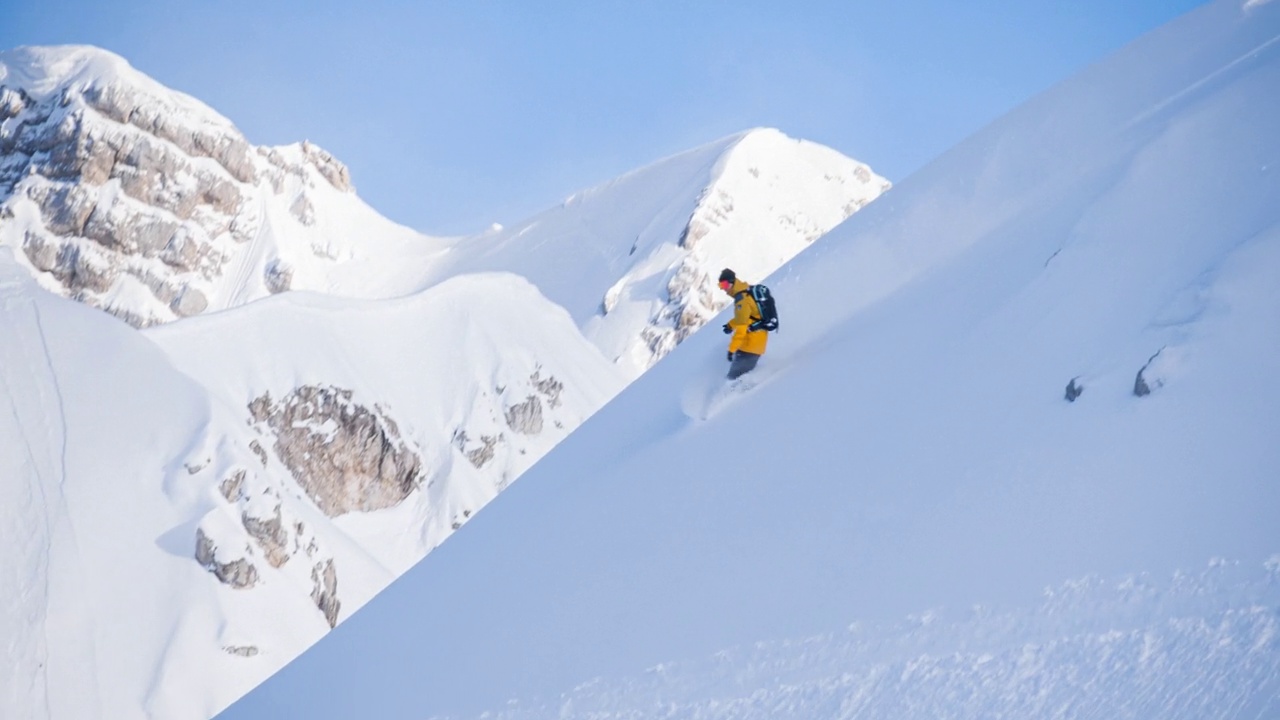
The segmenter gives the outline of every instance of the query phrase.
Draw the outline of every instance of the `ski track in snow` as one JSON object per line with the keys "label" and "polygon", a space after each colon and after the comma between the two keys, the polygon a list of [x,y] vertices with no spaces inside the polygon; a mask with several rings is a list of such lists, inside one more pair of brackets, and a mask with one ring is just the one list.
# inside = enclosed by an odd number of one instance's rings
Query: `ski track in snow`
{"label": "ski track in snow", "polygon": [[226,290],[227,299],[222,309],[242,306],[249,294],[248,283],[254,269],[258,264],[264,251],[269,225],[267,210],[263,201],[258,201],[260,217],[259,229],[248,246],[244,248],[240,254],[240,259],[235,270],[232,283]]}
{"label": "ski track in snow", "polygon": [[1280,35],[1271,38],[1239,56],[1153,106],[1132,119],[1125,127],[1126,130],[1141,126],[1160,113],[1196,93],[1214,81],[1224,76],[1245,62],[1257,59],[1260,54],[1280,43]]}
{"label": "ski track in snow", "polygon": [[[38,309],[31,298],[24,295],[22,282],[0,279],[0,320],[6,340],[0,352],[6,372],[0,373],[0,389],[4,394],[14,426],[5,436],[21,438],[21,456],[9,471],[27,480],[8,486],[5,505],[27,508],[20,516],[26,521],[5,533],[4,543],[28,549],[17,556],[26,560],[21,566],[11,568],[3,596],[9,599],[8,620],[15,624],[8,646],[7,670],[1,674],[9,678],[9,695],[38,693],[39,699],[34,704],[49,713],[48,663],[50,642],[47,621],[51,590],[50,558],[52,551],[54,529],[67,520],[67,509],[61,495],[65,478],[65,448],[66,432],[61,395],[51,363]],[[56,509],[51,505],[49,485],[57,484]],[[25,387],[15,387],[10,377],[27,381]],[[46,414],[51,407],[57,410],[56,418]]]}

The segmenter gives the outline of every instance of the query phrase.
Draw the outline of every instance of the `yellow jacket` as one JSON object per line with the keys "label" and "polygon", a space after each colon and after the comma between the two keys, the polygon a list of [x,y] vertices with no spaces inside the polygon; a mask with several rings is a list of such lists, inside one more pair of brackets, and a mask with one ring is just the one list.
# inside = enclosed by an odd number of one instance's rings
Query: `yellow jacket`
{"label": "yellow jacket", "polygon": [[763,355],[767,346],[768,334],[765,330],[749,331],[747,326],[761,318],[757,304],[750,293],[748,284],[739,279],[734,282],[729,292],[735,299],[734,317],[727,323],[733,331],[728,348],[728,352],[742,351],[758,355]]}

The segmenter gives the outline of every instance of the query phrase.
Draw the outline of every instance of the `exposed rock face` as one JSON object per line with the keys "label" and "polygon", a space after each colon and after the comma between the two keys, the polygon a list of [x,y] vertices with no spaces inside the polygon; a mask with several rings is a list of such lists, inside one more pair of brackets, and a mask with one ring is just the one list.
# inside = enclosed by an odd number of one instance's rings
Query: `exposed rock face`
{"label": "exposed rock face", "polygon": [[289,548],[289,536],[282,521],[280,504],[275,506],[273,514],[266,518],[255,517],[247,512],[242,514],[242,523],[246,531],[256,540],[263,551],[269,564],[273,567],[278,568],[282,566],[290,559]]}
{"label": "exposed rock face", "polygon": [[331,518],[352,511],[371,511],[395,506],[417,489],[424,474],[421,459],[401,438],[394,422],[380,413],[353,402],[351,391],[332,387],[303,386],[294,390],[276,403],[267,393],[250,403],[249,409],[254,421],[269,428],[275,437],[275,451],[310,498]]}
{"label": "exposed rock face", "polygon": [[223,497],[230,503],[237,503],[245,497],[243,489],[247,471],[241,469],[229,476],[220,483],[219,490]]}
{"label": "exposed rock face", "polygon": [[478,469],[482,468],[495,457],[498,444],[503,440],[503,436],[483,435],[478,439],[478,445],[472,445],[472,440],[465,430],[460,429],[455,432],[453,439],[454,445],[459,449],[472,465]]}
{"label": "exposed rock face", "polygon": [[[219,495],[238,511],[239,523],[230,522],[224,507],[210,511],[196,531],[196,560],[222,582],[238,589],[252,589],[262,578],[262,572],[253,560],[261,557],[271,569],[282,569],[297,557],[302,566],[292,565],[294,580],[306,578],[309,568],[313,586],[311,598],[332,628],[341,605],[337,592],[338,581],[337,568],[331,556],[322,549],[320,541],[288,509],[275,480],[261,476],[246,467],[236,467],[217,486]],[[194,474],[201,472],[203,468],[188,464],[188,470]],[[220,552],[220,548],[243,548],[242,551]],[[228,562],[224,556],[242,555]],[[268,462],[263,450],[264,466]]]}
{"label": "exposed rock face", "polygon": [[1066,388],[1064,397],[1069,402],[1073,402],[1084,392],[1084,386],[1077,383],[1078,378],[1072,378],[1067,387]]}
{"label": "exposed rock face", "polygon": [[313,567],[311,575],[313,586],[311,598],[322,612],[331,628],[336,626],[340,610],[341,603],[337,596],[337,578],[332,559]]}
{"label": "exposed rock face", "polygon": [[1136,375],[1134,385],[1133,394],[1138,397],[1144,397],[1163,387],[1172,375],[1176,374],[1184,359],[1185,352],[1183,348],[1176,346],[1165,346],[1152,355]]}
{"label": "exposed rock face", "polygon": [[536,390],[548,399],[548,404],[551,409],[557,409],[561,404],[561,394],[564,389],[564,384],[551,375],[546,378],[541,377],[542,370],[539,366],[531,376],[530,380]]}
{"label": "exposed rock face", "polygon": [[[565,388],[562,382],[553,376],[542,377],[542,367],[537,367],[529,377],[529,383],[534,392],[526,397],[523,401],[506,407],[504,413],[507,426],[513,431],[527,435],[538,435],[543,431],[544,423],[543,398],[552,411],[561,405],[561,396]],[[466,439],[464,432],[463,437],[464,444]]]}
{"label": "exposed rock face", "polygon": [[[14,216],[12,205],[31,204],[38,219],[22,236],[20,249],[35,271],[44,274],[66,296],[106,310],[139,327],[205,312],[215,285],[226,276],[231,262],[264,226],[260,199],[267,193],[282,194],[293,178],[293,214],[305,225],[315,223],[315,206],[305,190],[319,180],[346,192],[353,191],[348,170],[330,154],[310,143],[286,149],[255,148],[227,121],[190,99],[155,86],[118,58],[90,49],[34,48],[25,59],[54,76],[62,65],[103,61],[116,70],[94,79],[65,79],[52,91],[0,85],[0,207],[6,208],[0,219]],[[270,288],[276,292],[289,288],[289,276],[284,272]],[[151,293],[151,302],[142,302],[135,287]]]}
{"label": "exposed rock face", "polygon": [[543,428],[543,414],[541,400],[535,395],[529,395],[525,401],[511,406],[506,409],[505,414],[507,425],[514,431],[528,435],[535,435],[541,432]]}
{"label": "exposed rock face", "polygon": [[196,537],[195,560],[214,574],[220,582],[236,589],[250,589],[260,580],[256,567],[244,557],[228,562],[219,562],[217,555],[217,547],[202,528],[198,528]]}
{"label": "exposed rock face", "polygon": [[301,144],[302,151],[308,162],[312,165],[337,189],[344,192],[353,192],[354,188],[351,182],[348,168],[329,153],[309,142],[305,141]]}

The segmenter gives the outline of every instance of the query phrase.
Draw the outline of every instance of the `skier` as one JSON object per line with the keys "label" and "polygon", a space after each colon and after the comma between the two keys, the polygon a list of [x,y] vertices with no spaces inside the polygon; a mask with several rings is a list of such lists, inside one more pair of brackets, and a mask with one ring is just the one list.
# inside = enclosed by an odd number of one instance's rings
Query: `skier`
{"label": "skier", "polygon": [[731,363],[727,377],[732,380],[754,369],[766,349],[768,334],[765,330],[753,330],[750,326],[761,319],[759,308],[750,291],[751,286],[737,278],[733,270],[725,268],[719,276],[719,286],[724,292],[735,300],[734,318],[723,326],[723,333],[732,335],[728,348],[727,358]]}

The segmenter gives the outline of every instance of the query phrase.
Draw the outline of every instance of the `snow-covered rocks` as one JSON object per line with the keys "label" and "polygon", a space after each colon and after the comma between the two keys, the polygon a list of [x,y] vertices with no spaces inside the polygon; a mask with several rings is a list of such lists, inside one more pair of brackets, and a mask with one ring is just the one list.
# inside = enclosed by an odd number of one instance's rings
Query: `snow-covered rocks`
{"label": "snow-covered rocks", "polygon": [[[130,67],[123,59],[93,47],[30,47],[0,53],[0,243],[14,247],[46,288],[113,313],[139,328],[243,303],[294,286],[294,266],[312,266],[311,285],[328,285],[325,275],[342,261],[361,258],[346,227],[363,226],[417,246],[419,253],[439,250],[435,241],[389,223],[355,198],[348,169],[330,154],[309,142],[278,148],[254,147],[230,122],[196,100],[165,88]],[[314,246],[343,248],[320,263],[298,261]],[[365,293],[402,292],[402,287],[364,289]]]}

